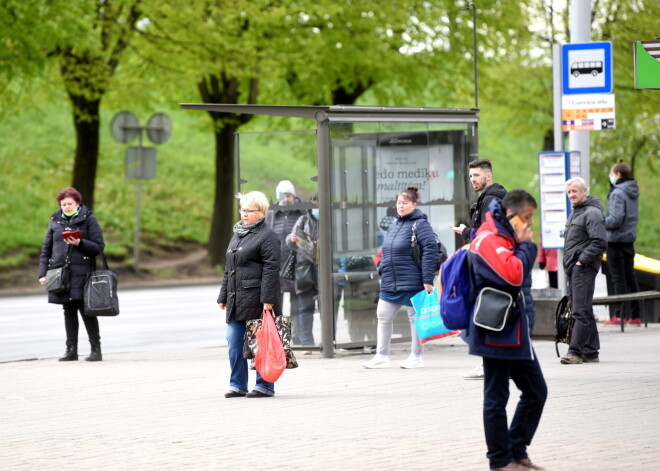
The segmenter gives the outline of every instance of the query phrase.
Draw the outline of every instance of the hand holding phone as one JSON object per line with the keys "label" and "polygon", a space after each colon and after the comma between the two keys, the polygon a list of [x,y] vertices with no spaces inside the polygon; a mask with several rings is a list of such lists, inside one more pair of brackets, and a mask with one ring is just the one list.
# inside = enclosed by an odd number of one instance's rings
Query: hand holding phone
{"label": "hand holding phone", "polygon": [[531,230],[527,224],[523,222],[521,218],[517,215],[510,218],[510,222],[515,232],[515,237],[518,242],[529,241],[533,241],[533,234]]}
{"label": "hand holding phone", "polygon": [[76,231],[64,231],[62,234],[63,239],[73,238],[76,239],[82,239],[82,235],[80,231],[78,230],[74,230]]}

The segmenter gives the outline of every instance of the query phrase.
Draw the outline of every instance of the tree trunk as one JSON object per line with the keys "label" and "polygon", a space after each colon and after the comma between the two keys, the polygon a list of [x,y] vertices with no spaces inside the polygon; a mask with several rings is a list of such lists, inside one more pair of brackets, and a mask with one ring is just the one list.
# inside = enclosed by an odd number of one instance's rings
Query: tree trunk
{"label": "tree trunk", "polygon": [[[240,126],[246,123],[251,119],[252,115],[209,112],[214,124],[216,147],[215,161],[216,165],[214,208],[213,212],[208,249],[212,265],[224,265],[226,258],[226,249],[232,236],[232,228],[237,219],[235,215],[236,203],[235,196],[235,138],[234,134]],[[222,73],[205,76],[198,82],[198,89],[204,103],[219,103],[234,104],[239,103],[241,82],[236,77],[229,77]],[[258,91],[258,79],[252,78],[246,83],[247,93],[247,103],[252,104],[256,103]]]}
{"label": "tree trunk", "polygon": [[99,115],[100,99],[88,100],[81,96],[70,96],[73,104],[73,115],[76,134],[76,151],[73,170],[73,180],[72,185],[82,194],[84,203],[91,209],[94,205],[95,184],[99,150],[99,129],[100,119]]}
{"label": "tree trunk", "polygon": [[232,237],[232,228],[237,220],[236,214],[237,202],[235,198],[235,138],[234,134],[239,126],[229,123],[221,124],[219,119],[215,120],[217,129],[221,126],[220,130],[215,132],[216,152],[215,158],[216,166],[215,189],[214,207],[209,242],[208,251],[213,265],[224,264],[226,258],[225,251]]}

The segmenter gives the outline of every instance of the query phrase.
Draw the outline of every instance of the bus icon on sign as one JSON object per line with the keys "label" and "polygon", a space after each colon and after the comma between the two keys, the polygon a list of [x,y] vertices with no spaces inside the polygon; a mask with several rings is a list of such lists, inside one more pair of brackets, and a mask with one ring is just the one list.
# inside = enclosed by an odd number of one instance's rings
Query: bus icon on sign
{"label": "bus icon on sign", "polygon": [[584,62],[573,62],[571,65],[570,72],[574,77],[578,77],[581,75],[591,75],[595,77],[599,74],[603,73],[603,61],[586,61]]}

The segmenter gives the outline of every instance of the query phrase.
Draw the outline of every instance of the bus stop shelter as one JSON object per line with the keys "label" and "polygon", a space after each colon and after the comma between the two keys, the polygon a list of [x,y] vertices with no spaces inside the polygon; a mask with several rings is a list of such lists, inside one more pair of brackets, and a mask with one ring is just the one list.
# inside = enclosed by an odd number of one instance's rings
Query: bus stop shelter
{"label": "bus stop shelter", "polygon": [[[319,304],[321,340],[317,346],[326,358],[332,357],[336,348],[348,348],[376,345],[376,305],[379,289],[378,272],[373,260],[383,241],[388,228],[396,218],[396,194],[410,185],[418,185],[421,197],[417,207],[426,214],[434,230],[451,253],[465,242],[449,228],[460,223],[468,223],[470,201],[474,194],[469,183],[467,166],[469,161],[478,158],[478,109],[345,106],[287,106],[208,104],[180,104],[183,109],[309,119],[317,124],[312,137],[315,144],[319,223],[318,257],[319,269]],[[395,321],[393,342],[410,341],[407,315],[399,315]],[[246,145],[241,145],[242,135],[238,132],[236,149],[237,189],[248,176],[240,173]],[[292,173],[290,179],[309,178]]]}

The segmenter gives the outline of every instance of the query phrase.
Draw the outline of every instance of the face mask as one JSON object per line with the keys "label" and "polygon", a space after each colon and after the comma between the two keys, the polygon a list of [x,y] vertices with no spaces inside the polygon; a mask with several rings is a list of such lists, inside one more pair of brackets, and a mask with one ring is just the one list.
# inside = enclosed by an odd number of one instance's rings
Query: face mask
{"label": "face mask", "polygon": [[312,216],[316,219],[318,219],[319,213],[319,208],[312,208],[311,211]]}
{"label": "face mask", "polygon": [[610,176],[609,179],[611,184],[614,185],[617,183],[617,179],[614,177]]}

